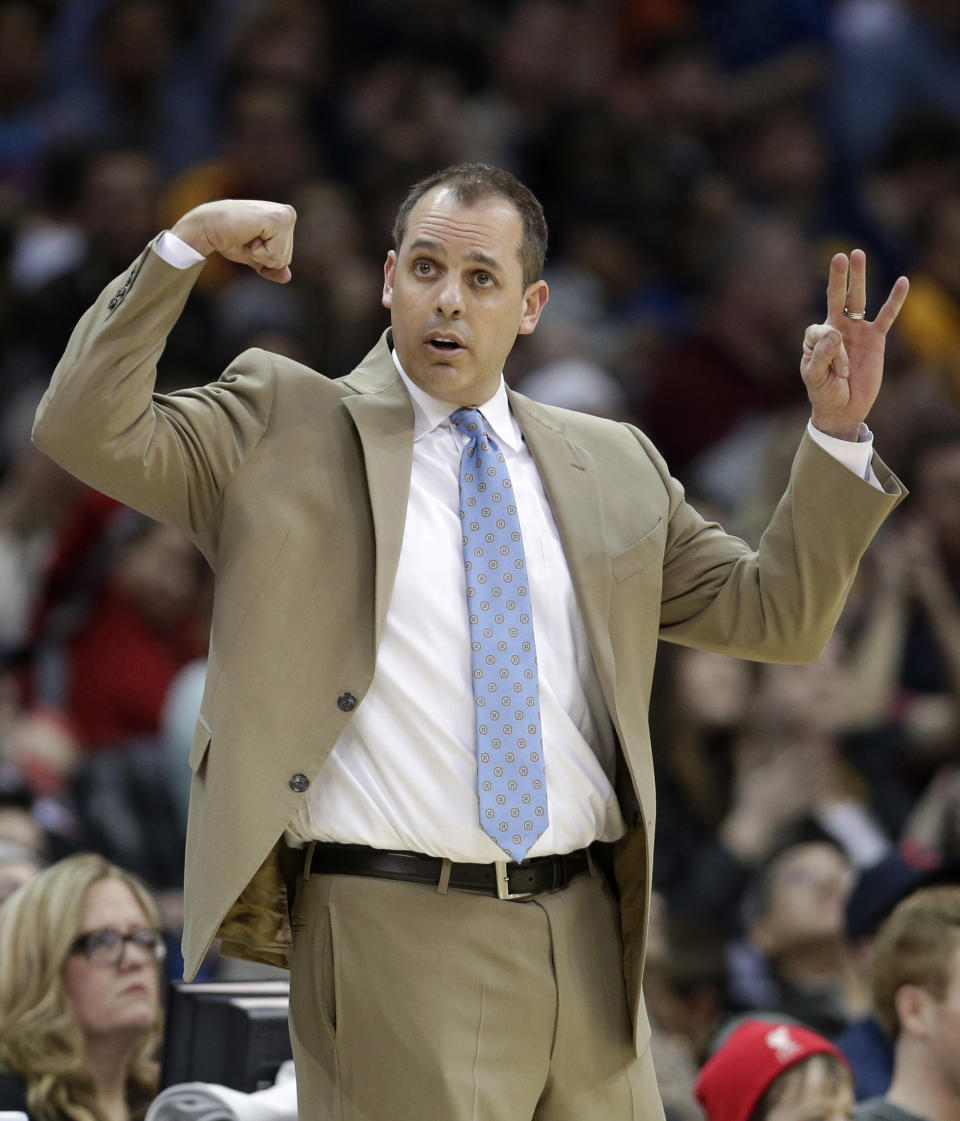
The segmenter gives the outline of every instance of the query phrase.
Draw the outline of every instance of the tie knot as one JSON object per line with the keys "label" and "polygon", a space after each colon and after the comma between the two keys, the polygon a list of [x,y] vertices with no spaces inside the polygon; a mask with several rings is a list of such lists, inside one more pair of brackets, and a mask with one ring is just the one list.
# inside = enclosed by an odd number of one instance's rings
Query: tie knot
{"label": "tie knot", "polygon": [[450,421],[457,429],[473,438],[485,431],[484,419],[479,409],[472,407],[464,407],[456,410],[450,416]]}

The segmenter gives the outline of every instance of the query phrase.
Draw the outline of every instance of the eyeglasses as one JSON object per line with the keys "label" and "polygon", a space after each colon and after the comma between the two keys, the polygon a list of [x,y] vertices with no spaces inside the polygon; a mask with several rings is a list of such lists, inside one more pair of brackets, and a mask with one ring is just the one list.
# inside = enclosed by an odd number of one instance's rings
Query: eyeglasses
{"label": "eyeglasses", "polygon": [[114,928],[101,928],[78,935],[71,947],[71,954],[81,954],[92,964],[98,966],[115,966],[120,964],[128,942],[145,951],[153,957],[156,962],[162,962],[166,955],[166,946],[162,930],[150,927],[139,927],[124,933]]}

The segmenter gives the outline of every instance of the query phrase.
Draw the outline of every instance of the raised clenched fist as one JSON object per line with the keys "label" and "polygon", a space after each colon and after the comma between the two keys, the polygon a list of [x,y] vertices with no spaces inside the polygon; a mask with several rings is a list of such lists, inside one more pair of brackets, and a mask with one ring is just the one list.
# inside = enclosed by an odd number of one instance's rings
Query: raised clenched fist
{"label": "raised clenched fist", "polygon": [[286,204],[263,201],[223,199],[201,205],[191,210],[177,221],[170,231],[206,257],[215,251],[230,260],[247,265],[266,278],[282,284],[291,279],[290,265],[293,242],[293,231],[297,216],[293,207]]}

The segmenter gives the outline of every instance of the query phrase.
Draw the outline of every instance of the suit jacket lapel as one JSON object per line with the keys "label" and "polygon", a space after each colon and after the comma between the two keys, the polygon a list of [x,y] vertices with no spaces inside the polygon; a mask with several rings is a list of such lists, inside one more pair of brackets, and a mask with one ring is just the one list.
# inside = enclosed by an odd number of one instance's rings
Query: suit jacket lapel
{"label": "suit jacket lapel", "polygon": [[345,395],[344,403],[352,418],[362,443],[376,542],[375,623],[375,644],[379,644],[393,586],[402,543],[412,467],[414,413],[408,394],[395,368],[385,334],[356,370],[343,380],[342,384],[357,392]]}
{"label": "suit jacket lapel", "polygon": [[512,408],[535,461],[559,531],[599,677],[609,711],[614,711],[613,676],[614,659],[607,623],[611,597],[611,570],[604,542],[603,504],[594,461],[588,451],[566,438],[562,424],[546,409],[521,395],[508,391]]}

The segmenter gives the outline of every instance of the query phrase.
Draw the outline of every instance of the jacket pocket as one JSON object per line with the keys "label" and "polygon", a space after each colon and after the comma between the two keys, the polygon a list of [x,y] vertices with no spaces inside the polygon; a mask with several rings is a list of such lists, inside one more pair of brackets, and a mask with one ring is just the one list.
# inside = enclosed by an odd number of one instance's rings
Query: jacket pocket
{"label": "jacket pocket", "polygon": [[612,573],[616,582],[621,583],[642,571],[654,560],[662,559],[663,551],[662,518],[658,518],[656,524],[636,542],[612,559]]}

